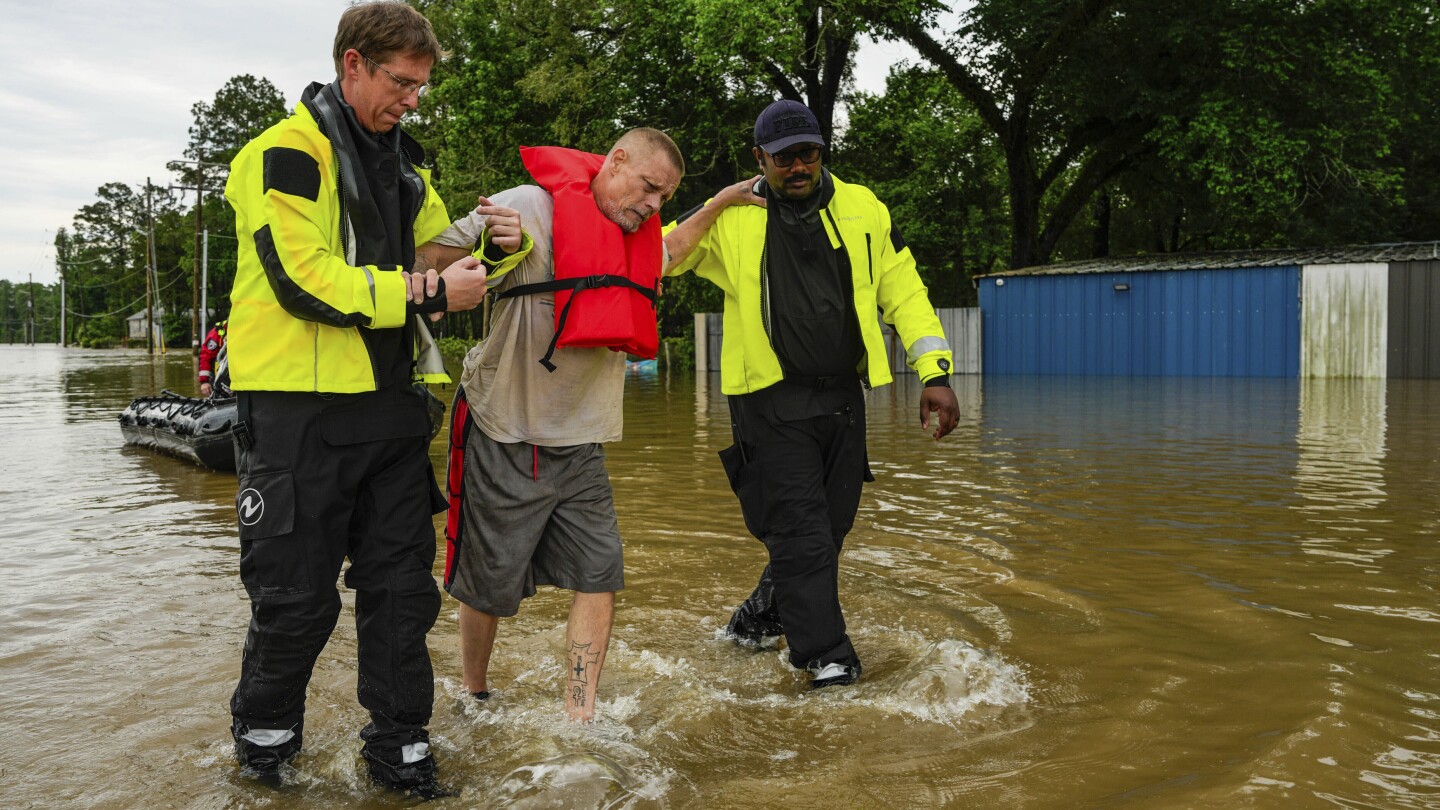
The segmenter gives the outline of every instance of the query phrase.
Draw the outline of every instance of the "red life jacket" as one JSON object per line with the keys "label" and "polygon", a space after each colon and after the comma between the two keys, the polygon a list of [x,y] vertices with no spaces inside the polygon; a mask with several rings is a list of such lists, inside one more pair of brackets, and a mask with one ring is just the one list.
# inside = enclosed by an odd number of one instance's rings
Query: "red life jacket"
{"label": "red life jacket", "polygon": [[603,164],[604,156],[558,147],[520,147],[522,161],[534,180],[554,198],[552,253],[555,281],[515,286],[497,297],[501,298],[551,291],[555,292],[556,335],[541,363],[553,372],[555,366],[549,361],[556,346],[579,347],[604,347],[648,358],[656,357],[658,346],[656,304],[663,262],[663,240],[658,216],[647,219],[635,233],[627,234],[598,210],[590,186]]}

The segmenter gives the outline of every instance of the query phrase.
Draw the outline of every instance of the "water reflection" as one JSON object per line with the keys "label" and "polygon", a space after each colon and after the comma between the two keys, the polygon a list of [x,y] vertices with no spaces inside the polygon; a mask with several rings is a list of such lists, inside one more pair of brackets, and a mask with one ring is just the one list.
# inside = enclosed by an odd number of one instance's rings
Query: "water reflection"
{"label": "water reflection", "polygon": [[[447,775],[467,792],[440,807],[764,807],[824,800],[844,806],[1432,806],[1440,792],[1440,698],[1430,644],[1440,572],[1440,458],[1432,427],[1440,390],[1434,382],[1032,378],[957,378],[962,424],[939,445],[918,428],[918,383],[911,377],[869,395],[869,454],[875,473],[841,567],[841,594],[867,671],[861,683],[811,695],[779,651],[740,651],[718,637],[725,618],[763,566],[763,549],[747,535],[714,454],[731,440],[718,378],[674,375],[628,381],[625,441],[608,449],[628,568],[596,726],[565,724],[557,696],[568,598],[547,590],[502,627],[492,666],[497,697],[477,704],[460,688],[454,605],[449,600],[431,640],[438,681],[433,737]],[[355,732],[366,720],[354,700],[352,598],[311,684],[306,749],[286,791],[268,794],[234,776],[224,730],[247,609],[236,573],[232,477],[121,447],[115,415],[135,394],[191,387],[189,357],[0,346],[0,509],[0,709],[18,746],[0,746],[0,788],[9,806],[392,806],[363,780]]]}

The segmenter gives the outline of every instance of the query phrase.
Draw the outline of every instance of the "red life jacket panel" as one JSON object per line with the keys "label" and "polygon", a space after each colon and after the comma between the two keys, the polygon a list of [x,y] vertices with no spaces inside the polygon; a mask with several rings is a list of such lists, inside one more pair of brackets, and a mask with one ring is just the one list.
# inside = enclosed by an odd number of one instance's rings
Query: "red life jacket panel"
{"label": "red life jacket panel", "polygon": [[552,242],[554,281],[514,287],[499,298],[549,291],[555,292],[556,337],[541,364],[553,370],[549,359],[555,346],[608,348],[652,359],[658,352],[658,338],[655,303],[659,287],[663,258],[663,239],[658,216],[647,219],[635,233],[627,234],[599,211],[589,186],[603,165],[604,156],[558,147],[520,147],[522,161],[534,180],[552,196],[554,203]]}

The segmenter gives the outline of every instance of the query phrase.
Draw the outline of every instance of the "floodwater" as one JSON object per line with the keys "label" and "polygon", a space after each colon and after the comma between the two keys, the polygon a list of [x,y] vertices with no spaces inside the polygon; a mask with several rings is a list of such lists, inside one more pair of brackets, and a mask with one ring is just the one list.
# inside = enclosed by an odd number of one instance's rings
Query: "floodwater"
{"label": "floodwater", "polygon": [[[715,455],[730,439],[717,377],[632,377],[627,390],[625,441],[608,449],[628,567],[595,725],[573,726],[562,720],[560,650],[568,596],[547,589],[501,625],[487,705],[468,701],[460,685],[455,603],[448,597],[430,641],[438,685],[432,732],[445,777],[465,792],[435,807],[1184,807],[1440,807],[1440,546],[1440,381],[1311,381],[1232,379],[956,378],[963,420],[938,446],[917,428],[914,380],[870,394],[870,457],[876,473],[842,560],[841,592],[865,672],[859,684],[811,694],[780,653],[739,650],[717,634],[762,567],[762,546],[746,535]],[[0,346],[0,806],[19,807],[388,807],[398,802],[361,778],[351,599],[310,685],[305,750],[279,793],[235,776],[226,703],[237,673],[248,608],[238,579],[232,477],[122,446],[116,414],[135,395],[190,388],[190,356]]]}

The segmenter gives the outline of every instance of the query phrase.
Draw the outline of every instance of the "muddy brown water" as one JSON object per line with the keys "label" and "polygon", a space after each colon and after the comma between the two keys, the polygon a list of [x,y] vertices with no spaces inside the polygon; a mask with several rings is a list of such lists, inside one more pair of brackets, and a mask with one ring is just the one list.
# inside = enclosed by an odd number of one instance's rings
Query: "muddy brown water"
{"label": "muddy brown water", "polygon": [[[565,593],[545,590],[501,626],[487,706],[467,700],[460,685],[455,605],[448,597],[430,641],[438,685],[432,731],[444,774],[465,792],[435,807],[1253,807],[1440,807],[1440,546],[1440,382],[1213,379],[956,378],[963,419],[953,435],[937,445],[918,429],[914,379],[870,393],[870,455],[875,472],[841,566],[842,597],[866,674],[857,685],[810,694],[779,652],[747,653],[718,638],[729,609],[747,593],[763,562],[761,545],[747,536],[715,455],[730,439],[719,379],[677,375],[628,380],[625,441],[608,448],[628,566],[595,726],[564,723],[560,699]],[[351,597],[309,689],[306,749],[279,793],[237,778],[230,753],[227,706],[249,611],[237,575],[233,477],[123,446],[115,414],[135,395],[191,388],[190,356],[0,346],[0,805],[7,807],[386,807],[398,804],[361,778]]]}

